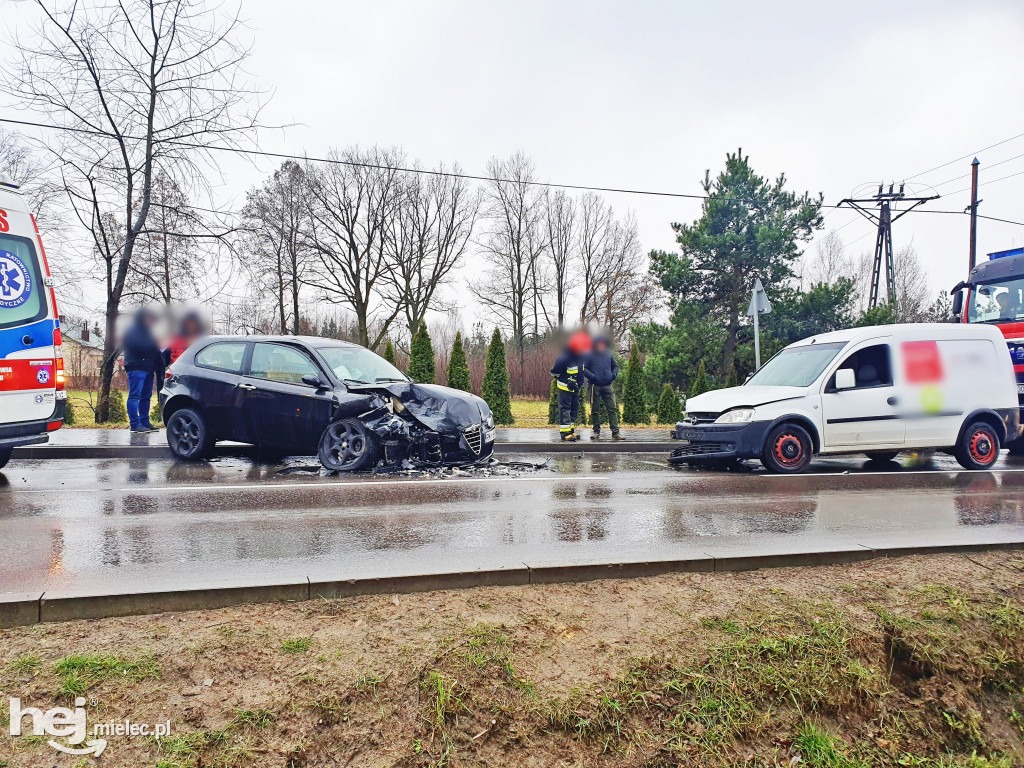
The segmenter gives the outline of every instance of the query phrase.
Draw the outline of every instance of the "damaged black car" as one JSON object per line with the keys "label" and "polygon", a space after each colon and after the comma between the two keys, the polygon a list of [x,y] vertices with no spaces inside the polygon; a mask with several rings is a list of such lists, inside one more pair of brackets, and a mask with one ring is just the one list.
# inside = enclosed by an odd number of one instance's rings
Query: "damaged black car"
{"label": "damaged black car", "polygon": [[286,336],[208,337],[192,345],[168,370],[158,398],[170,448],[181,459],[206,458],[217,441],[237,441],[297,455],[316,455],[325,468],[336,471],[358,471],[381,465],[414,467],[475,464],[489,460],[494,448],[495,425],[487,402],[473,394],[437,385],[415,383],[384,359],[360,345],[330,339]]}

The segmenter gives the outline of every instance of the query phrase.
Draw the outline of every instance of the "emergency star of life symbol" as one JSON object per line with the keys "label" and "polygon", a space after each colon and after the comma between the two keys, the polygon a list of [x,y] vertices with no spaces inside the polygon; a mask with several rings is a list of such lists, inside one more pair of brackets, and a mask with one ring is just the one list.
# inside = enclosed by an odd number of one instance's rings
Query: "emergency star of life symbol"
{"label": "emergency star of life symbol", "polygon": [[38,371],[36,375],[37,381],[42,384],[46,384],[50,378],[50,374],[49,369],[43,368]]}
{"label": "emergency star of life symbol", "polygon": [[20,258],[9,252],[0,250],[0,308],[15,308],[25,303],[28,299],[31,292],[31,278],[25,265]]}

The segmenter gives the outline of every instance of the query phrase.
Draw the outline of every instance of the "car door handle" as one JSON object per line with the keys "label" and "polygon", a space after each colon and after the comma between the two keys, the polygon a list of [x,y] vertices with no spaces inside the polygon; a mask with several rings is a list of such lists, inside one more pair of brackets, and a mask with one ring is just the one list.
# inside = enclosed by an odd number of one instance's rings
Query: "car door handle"
{"label": "car door handle", "polygon": [[890,396],[887,400],[887,404],[891,406],[896,406],[898,403],[898,399],[895,397]]}
{"label": "car door handle", "polygon": [[237,386],[241,389],[248,390],[255,390],[257,386],[250,384],[245,383],[241,383]]}

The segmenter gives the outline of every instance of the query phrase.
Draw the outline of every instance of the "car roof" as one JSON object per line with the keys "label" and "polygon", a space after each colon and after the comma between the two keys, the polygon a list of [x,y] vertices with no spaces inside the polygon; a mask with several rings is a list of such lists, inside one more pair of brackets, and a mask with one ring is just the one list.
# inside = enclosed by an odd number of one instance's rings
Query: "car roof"
{"label": "car roof", "polygon": [[850,343],[875,338],[889,337],[910,340],[981,339],[1002,339],[1002,335],[998,328],[992,325],[951,323],[906,323],[900,324],[873,326],[845,329],[813,336],[794,343],[789,346],[800,346],[827,343]]}
{"label": "car roof", "polygon": [[363,348],[359,345],[351,342],[329,338],[304,335],[297,336],[287,335],[211,335],[205,340],[210,341],[266,342],[289,343],[301,343],[315,348],[336,347]]}

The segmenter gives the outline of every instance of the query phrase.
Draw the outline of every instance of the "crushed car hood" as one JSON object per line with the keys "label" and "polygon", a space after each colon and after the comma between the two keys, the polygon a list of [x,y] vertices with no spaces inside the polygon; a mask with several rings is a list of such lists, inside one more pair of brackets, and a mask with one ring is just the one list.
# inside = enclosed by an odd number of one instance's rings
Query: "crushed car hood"
{"label": "crushed car hood", "polygon": [[691,412],[702,412],[719,413],[736,407],[751,407],[807,395],[807,389],[800,387],[778,386],[740,386],[711,391],[688,399],[686,403],[686,411]]}
{"label": "crushed car hood", "polygon": [[465,429],[479,424],[492,414],[485,400],[470,393],[438,385],[406,382],[390,382],[377,384],[349,385],[349,391],[371,392],[392,396],[398,400],[416,420],[429,429],[442,433],[460,432]]}

